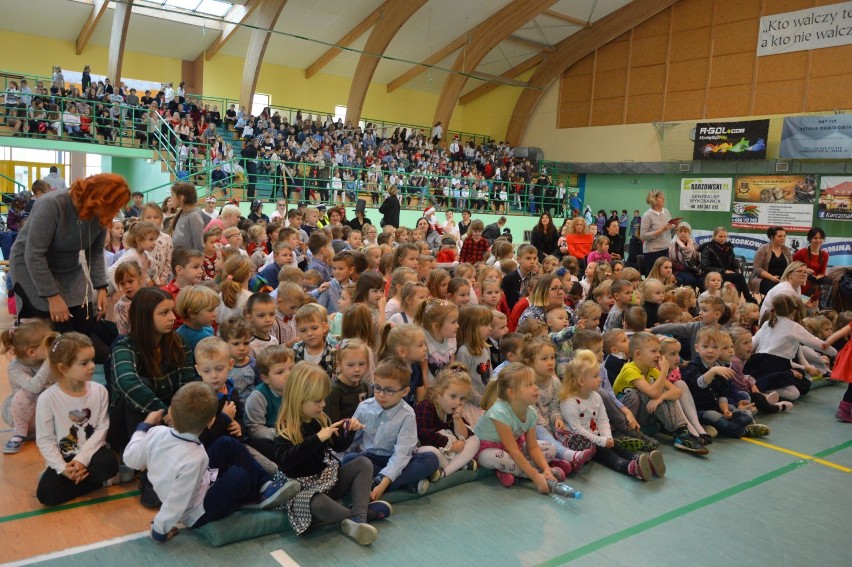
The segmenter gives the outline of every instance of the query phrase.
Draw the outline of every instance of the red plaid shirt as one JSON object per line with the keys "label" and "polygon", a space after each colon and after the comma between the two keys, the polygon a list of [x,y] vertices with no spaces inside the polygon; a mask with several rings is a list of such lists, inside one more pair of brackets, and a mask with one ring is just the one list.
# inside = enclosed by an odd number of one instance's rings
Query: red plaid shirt
{"label": "red plaid shirt", "polygon": [[477,242],[470,238],[465,239],[459,255],[459,261],[463,263],[467,262],[473,264],[484,260],[490,246],[489,241],[481,236]]}

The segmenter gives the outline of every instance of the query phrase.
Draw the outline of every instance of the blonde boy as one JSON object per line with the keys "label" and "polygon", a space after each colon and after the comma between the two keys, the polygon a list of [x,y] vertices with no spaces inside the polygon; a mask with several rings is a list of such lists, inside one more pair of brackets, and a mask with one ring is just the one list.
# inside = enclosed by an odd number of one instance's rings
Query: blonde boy
{"label": "blonde boy", "polygon": [[255,356],[262,350],[267,347],[277,345],[279,340],[271,334],[271,332],[276,322],[276,301],[267,293],[254,293],[247,301],[245,312],[245,317],[252,327],[252,338],[250,346]]}
{"label": "blonde boy", "polygon": [[214,327],[216,312],[221,300],[217,292],[207,287],[200,285],[194,285],[182,289],[177,296],[175,312],[184,322],[176,331],[181,337],[186,345],[193,351],[201,339],[214,336]]}
{"label": "blonde boy", "polygon": [[306,296],[301,286],[291,282],[281,282],[276,291],[276,324],[273,328],[272,334],[278,339],[279,343],[291,349],[299,339],[296,323],[294,316],[296,311],[306,302]]}
{"label": "blonde boy", "polygon": [[293,347],[296,362],[304,360],[318,364],[331,376],[334,370],[336,340],[329,335],[328,315],[325,308],[317,304],[305,304],[297,310],[294,316],[300,340]]}

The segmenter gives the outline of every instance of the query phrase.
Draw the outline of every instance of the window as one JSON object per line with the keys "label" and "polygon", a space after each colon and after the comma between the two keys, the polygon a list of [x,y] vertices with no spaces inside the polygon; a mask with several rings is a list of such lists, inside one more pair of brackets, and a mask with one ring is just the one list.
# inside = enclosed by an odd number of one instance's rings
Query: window
{"label": "window", "polygon": [[261,93],[255,93],[253,97],[250,114],[256,117],[260,115],[264,109],[269,107],[271,103],[271,99],[270,95]]}
{"label": "window", "polygon": [[94,175],[99,174],[103,172],[102,167],[102,155],[98,154],[87,154],[85,164],[85,176],[88,177]]}
{"label": "window", "polygon": [[176,8],[192,12],[220,17],[224,17],[234,5],[231,3],[218,0],[166,0],[160,3],[163,8]]}
{"label": "window", "polygon": [[336,105],[335,108],[334,121],[342,120],[345,122],[346,118],[347,108],[348,107],[340,105]]}

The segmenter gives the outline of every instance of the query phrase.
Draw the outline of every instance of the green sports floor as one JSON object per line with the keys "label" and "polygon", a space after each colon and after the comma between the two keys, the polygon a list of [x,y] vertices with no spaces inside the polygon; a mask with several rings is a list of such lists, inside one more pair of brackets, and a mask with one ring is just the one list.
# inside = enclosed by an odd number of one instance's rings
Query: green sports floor
{"label": "green sports floor", "polygon": [[[548,496],[538,495],[529,481],[506,490],[493,479],[461,485],[430,496],[397,504],[393,518],[376,524],[381,534],[372,547],[360,547],[330,526],[298,538],[291,532],[216,548],[207,547],[187,529],[166,545],[157,545],[143,533],[22,561],[56,566],[143,565],[196,566],[224,565],[351,566],[474,565],[564,565],[595,566],[626,565],[683,566],[750,565],[795,566],[813,564],[823,567],[851,565],[850,517],[852,502],[852,425],[837,422],[833,416],[845,387],[831,386],[814,390],[787,415],[782,414],[761,419],[773,429],[764,446],[743,440],[717,439],[707,457],[696,457],[663,447],[668,469],[665,479],[642,483],[592,463],[568,482],[585,493],[583,499],[560,505]],[[139,506],[135,498],[127,498],[127,505]],[[98,514],[98,504],[92,504],[89,513]]]}

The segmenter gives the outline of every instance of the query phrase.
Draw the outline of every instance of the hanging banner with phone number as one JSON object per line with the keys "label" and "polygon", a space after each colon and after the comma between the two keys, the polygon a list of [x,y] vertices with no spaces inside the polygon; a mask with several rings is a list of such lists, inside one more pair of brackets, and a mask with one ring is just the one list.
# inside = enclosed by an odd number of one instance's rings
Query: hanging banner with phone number
{"label": "hanging banner with phone number", "polygon": [[813,225],[814,204],[816,199],[816,176],[790,175],[774,175],[770,176],[745,176],[736,178],[731,227],[763,230],[771,226],[780,226],[789,232],[807,232]]}
{"label": "hanging banner with phone number", "polygon": [[690,210],[714,212],[725,212],[729,210],[731,205],[731,198],[732,178],[683,178],[681,182],[680,201],[680,210]]}

